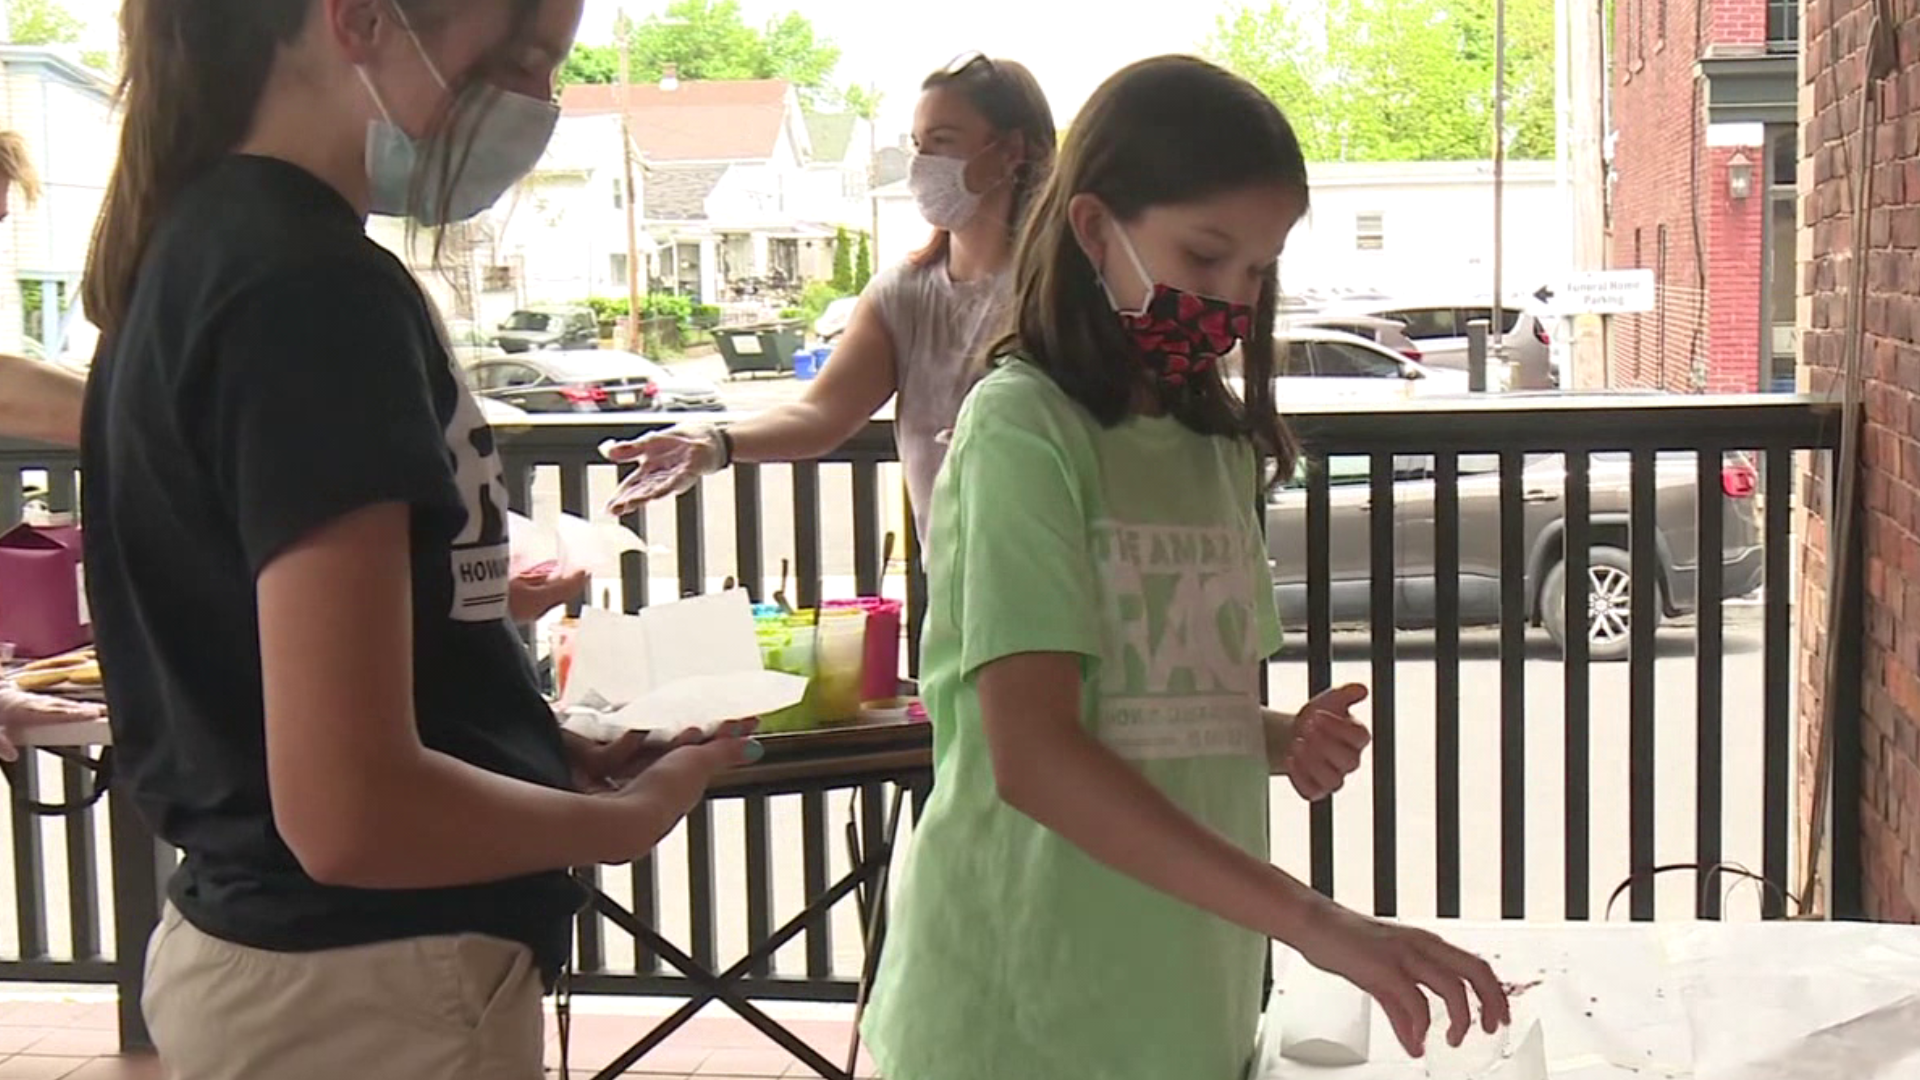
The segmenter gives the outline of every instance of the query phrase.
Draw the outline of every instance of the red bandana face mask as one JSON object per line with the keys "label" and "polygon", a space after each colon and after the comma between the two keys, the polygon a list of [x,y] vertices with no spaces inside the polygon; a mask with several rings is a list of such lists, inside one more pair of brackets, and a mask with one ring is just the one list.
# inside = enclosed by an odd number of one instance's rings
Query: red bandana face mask
{"label": "red bandana face mask", "polygon": [[1171,387],[1182,387],[1193,377],[1210,371],[1218,360],[1252,332],[1253,308],[1249,305],[1187,292],[1156,281],[1144,264],[1125,231],[1115,233],[1148,292],[1139,308],[1122,309],[1115,300],[1121,322],[1149,369],[1161,383]]}

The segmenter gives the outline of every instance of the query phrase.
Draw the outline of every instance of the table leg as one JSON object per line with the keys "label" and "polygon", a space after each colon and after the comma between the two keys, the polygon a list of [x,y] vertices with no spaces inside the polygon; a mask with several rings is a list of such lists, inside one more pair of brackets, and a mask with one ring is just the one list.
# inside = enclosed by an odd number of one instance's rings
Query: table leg
{"label": "table leg", "polygon": [[845,1071],[849,1078],[856,1073],[861,1042],[860,1026],[877,969],[883,939],[888,879],[899,823],[904,811],[905,785],[896,785],[883,827],[883,834],[877,851],[873,853],[876,860],[872,886],[868,893],[866,936],[861,975],[857,989],[853,1024],[849,1039]]}
{"label": "table leg", "polygon": [[821,1055],[754,1005],[732,986],[803,931],[816,914],[837,904],[866,880],[871,868],[859,867],[816,899],[733,966],[716,975],[598,889],[587,886],[594,904],[607,918],[648,947],[700,989],[689,1001],[654,1027],[647,1035],[597,1075],[596,1080],[613,1080],[662,1043],[712,1001],[717,1000],[827,1080],[852,1080]]}

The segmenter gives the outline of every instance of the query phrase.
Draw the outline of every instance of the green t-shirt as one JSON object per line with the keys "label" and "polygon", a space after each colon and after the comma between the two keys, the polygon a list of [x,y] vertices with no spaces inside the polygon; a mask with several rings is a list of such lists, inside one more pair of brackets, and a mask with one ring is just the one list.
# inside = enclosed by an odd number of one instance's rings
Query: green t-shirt
{"label": "green t-shirt", "polygon": [[1279,629],[1259,520],[1257,457],[1245,442],[1197,435],[1170,418],[1134,418],[1106,430],[1041,372],[1016,361],[984,379],[966,400],[933,501],[929,541],[930,601],[923,644],[922,686],[935,727],[935,787],[905,864],[865,1033],[886,1080],[1243,1080],[1254,1049],[1266,942],[1248,932],[1109,870],[997,797],[974,680],[982,666],[1015,653],[1062,652],[1085,656],[1082,700],[1086,728],[1197,819],[1249,852],[1267,857],[1269,779],[1258,699],[1259,664],[1279,647]]}

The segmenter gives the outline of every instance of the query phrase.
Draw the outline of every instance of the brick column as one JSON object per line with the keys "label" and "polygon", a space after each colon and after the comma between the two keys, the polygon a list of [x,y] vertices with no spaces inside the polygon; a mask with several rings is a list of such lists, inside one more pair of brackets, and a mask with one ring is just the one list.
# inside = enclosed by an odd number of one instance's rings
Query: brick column
{"label": "brick column", "polygon": [[[1920,436],[1920,142],[1920,1],[1893,0],[1900,41],[1900,91],[1882,96],[1890,111],[1867,158],[1855,137],[1863,78],[1864,31],[1871,0],[1812,0],[1806,8],[1801,117],[1803,126],[1802,213],[1803,301],[1800,306],[1803,381],[1812,391],[1839,393],[1837,374],[1844,356],[1848,282],[1853,278],[1853,224],[1848,213],[1853,173],[1871,159],[1877,189],[1870,218],[1864,356],[1866,425],[1862,448],[1860,546],[1864,559],[1863,684],[1859,689],[1864,740],[1860,783],[1864,902],[1871,917],[1912,923],[1920,913]],[[1819,514],[1826,495],[1817,483],[1808,483],[1800,614],[1803,645],[1801,790],[1808,791],[1823,697],[1828,529]],[[1830,71],[1827,56],[1835,43],[1842,58]]]}

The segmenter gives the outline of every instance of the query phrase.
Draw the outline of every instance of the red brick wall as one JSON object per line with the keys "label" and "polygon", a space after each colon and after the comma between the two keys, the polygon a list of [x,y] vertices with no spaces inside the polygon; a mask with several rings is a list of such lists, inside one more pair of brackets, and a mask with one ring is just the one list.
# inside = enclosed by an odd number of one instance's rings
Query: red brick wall
{"label": "red brick wall", "polygon": [[[1762,147],[1708,149],[1705,156],[1706,169],[1701,194],[1707,231],[1709,296],[1708,367],[1705,390],[1710,393],[1748,393],[1760,389],[1761,310],[1764,275],[1765,152]],[[1728,182],[1729,165],[1737,154],[1745,156],[1753,176],[1751,194],[1743,200],[1730,197]]]}
{"label": "red brick wall", "polygon": [[1754,168],[1754,194],[1738,203],[1728,197],[1725,165],[1734,150],[1706,147],[1706,123],[1696,87],[1695,66],[1701,54],[1714,50],[1742,51],[1764,46],[1767,0],[1616,0],[1613,74],[1614,186],[1610,204],[1611,266],[1660,269],[1660,236],[1664,227],[1666,258],[1657,311],[1615,319],[1609,359],[1612,385],[1684,392],[1747,392],[1758,388],[1764,222],[1764,151],[1757,146],[1744,151]]}
{"label": "red brick wall", "polygon": [[[1900,42],[1900,90],[1880,95],[1889,112],[1873,150],[1876,191],[1870,221],[1864,351],[1866,423],[1861,476],[1865,603],[1862,702],[1865,758],[1861,775],[1865,903],[1873,917],[1912,923],[1920,913],[1920,436],[1920,119],[1920,0],[1892,0]],[[1802,285],[1811,302],[1800,353],[1815,391],[1835,390],[1845,347],[1846,293],[1853,268],[1850,175],[1840,149],[1845,138],[1856,170],[1864,163],[1854,135],[1863,80],[1862,47],[1869,0],[1810,0],[1804,17],[1809,93],[1803,93],[1803,149],[1814,162],[1814,186],[1803,199],[1807,262]],[[1814,491],[1804,548],[1801,616],[1805,661],[1802,694],[1802,790],[1811,786],[1810,750],[1817,740],[1823,685],[1827,529],[1817,513],[1824,496]],[[1832,45],[1842,54],[1837,70],[1823,70]]]}
{"label": "red brick wall", "polygon": [[1766,14],[1766,3],[1752,0],[1709,0],[1709,40],[1715,47],[1730,51],[1742,48],[1764,49],[1767,37]]}

